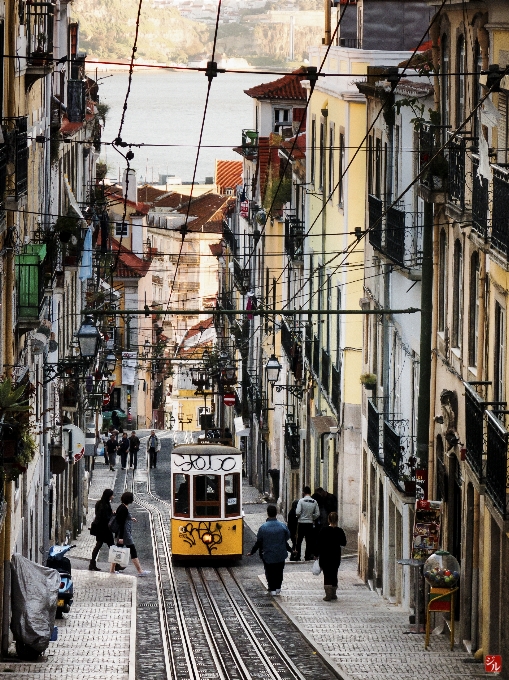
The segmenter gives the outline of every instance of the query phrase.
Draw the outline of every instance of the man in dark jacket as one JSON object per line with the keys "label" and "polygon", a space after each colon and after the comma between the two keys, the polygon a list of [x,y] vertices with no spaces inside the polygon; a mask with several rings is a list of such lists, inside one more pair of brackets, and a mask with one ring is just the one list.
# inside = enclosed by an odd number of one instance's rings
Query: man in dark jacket
{"label": "man in dark jacket", "polygon": [[110,470],[114,470],[116,462],[116,455],[118,444],[116,439],[116,435],[112,433],[110,437],[105,444],[105,449],[107,453],[109,464]]}
{"label": "man in dark jacket", "polygon": [[135,470],[137,469],[137,459],[138,453],[140,446],[140,439],[136,436],[136,432],[132,430],[129,440],[129,466]]}
{"label": "man in dark jacket", "polygon": [[277,508],[273,505],[267,505],[267,521],[262,525],[258,531],[256,543],[248,554],[248,556],[255,554],[259,549],[264,565],[264,569],[268,587],[271,595],[280,595],[283,578],[283,573],[288,551],[287,546],[287,542],[290,537],[290,532],[285,524],[277,520]]}

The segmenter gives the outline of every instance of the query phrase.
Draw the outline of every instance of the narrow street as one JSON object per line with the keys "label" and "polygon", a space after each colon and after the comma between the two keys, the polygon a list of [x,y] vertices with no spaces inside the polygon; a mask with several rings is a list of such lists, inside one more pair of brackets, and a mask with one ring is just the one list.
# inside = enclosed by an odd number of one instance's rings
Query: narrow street
{"label": "narrow street", "polygon": [[[78,538],[73,554],[73,577],[75,581],[75,601],[70,613],[58,622],[59,638],[39,663],[0,662],[0,672],[14,672],[16,678],[61,679],[155,680],[271,678],[278,680],[386,679],[415,680],[422,677],[443,680],[486,676],[480,664],[465,663],[466,655],[457,644],[451,652],[447,635],[433,636],[430,650],[424,651],[424,635],[406,635],[409,615],[371,591],[357,575],[357,555],[353,545],[347,545],[339,574],[338,602],[323,602],[322,577],[312,576],[310,563],[287,563],[281,597],[275,598],[268,595],[260,557],[244,558],[240,565],[196,566],[170,563],[168,546],[169,454],[174,435],[161,433],[162,447],[156,470],[147,475],[143,441],[134,478],[132,470],[110,472],[99,457],[94,468],[87,525],[92,521],[94,502],[108,485],[115,489],[114,507],[124,489],[134,489],[135,540],[142,566],[152,571],[147,578],[137,579],[132,565],[120,576],[108,574],[107,552],[103,547],[98,564],[102,573],[88,571],[88,561],[95,541],[86,531]],[[249,550],[267,513],[255,488],[244,486],[245,529],[244,554]]]}

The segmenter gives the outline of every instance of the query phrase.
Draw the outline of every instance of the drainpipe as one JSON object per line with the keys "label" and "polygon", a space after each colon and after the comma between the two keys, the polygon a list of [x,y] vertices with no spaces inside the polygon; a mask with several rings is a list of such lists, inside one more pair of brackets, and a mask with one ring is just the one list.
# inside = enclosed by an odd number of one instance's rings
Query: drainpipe
{"label": "drainpipe", "polygon": [[324,20],[325,18],[324,27],[324,32],[323,45],[328,46],[331,44],[331,4],[330,0],[324,0]]}
{"label": "drainpipe", "polygon": [[479,567],[480,547],[479,543],[480,537],[480,496],[474,489],[473,544],[472,567],[472,590],[471,629],[471,649],[472,653],[477,651],[478,647],[479,627]]}
{"label": "drainpipe", "polygon": [[[437,315],[433,315],[431,339],[432,345],[430,361],[434,363],[434,368],[431,372],[430,403],[430,412],[436,402],[436,384],[437,356],[436,352],[437,346],[437,330],[438,320]],[[429,417],[429,446],[428,451],[429,455],[428,466],[428,479],[434,480],[435,461],[434,446],[435,426],[434,419]],[[439,216],[434,226],[433,249],[433,270],[438,278],[439,244]],[[435,285],[432,292],[433,308],[438,310],[438,286],[435,279]],[[428,498],[434,498],[434,486],[428,489]]]}

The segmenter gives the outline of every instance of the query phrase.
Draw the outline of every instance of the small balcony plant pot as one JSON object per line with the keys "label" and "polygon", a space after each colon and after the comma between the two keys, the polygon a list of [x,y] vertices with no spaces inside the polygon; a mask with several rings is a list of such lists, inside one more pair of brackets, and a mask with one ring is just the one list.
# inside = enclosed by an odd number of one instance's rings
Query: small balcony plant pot
{"label": "small balcony plant pot", "polygon": [[415,496],[416,494],[416,481],[414,480],[404,480],[404,485],[405,495],[410,496]]}
{"label": "small balcony plant pot", "polygon": [[370,373],[365,373],[360,376],[360,382],[364,386],[366,390],[371,391],[376,387],[377,381],[377,375]]}

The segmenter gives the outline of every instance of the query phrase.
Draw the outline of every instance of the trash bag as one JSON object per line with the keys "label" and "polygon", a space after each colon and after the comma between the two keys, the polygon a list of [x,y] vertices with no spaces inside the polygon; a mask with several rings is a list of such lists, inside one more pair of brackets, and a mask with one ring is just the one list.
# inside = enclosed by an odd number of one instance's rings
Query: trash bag
{"label": "trash bag", "polygon": [[29,646],[40,653],[47,649],[53,630],[57,606],[57,601],[60,582],[60,573],[54,569],[44,567],[29,560],[16,552],[11,558],[11,601],[12,615],[10,627],[15,640]]}
{"label": "trash bag", "polygon": [[313,563],[312,570],[312,574],[316,576],[319,576],[322,570],[319,564],[319,560],[318,559]]}

